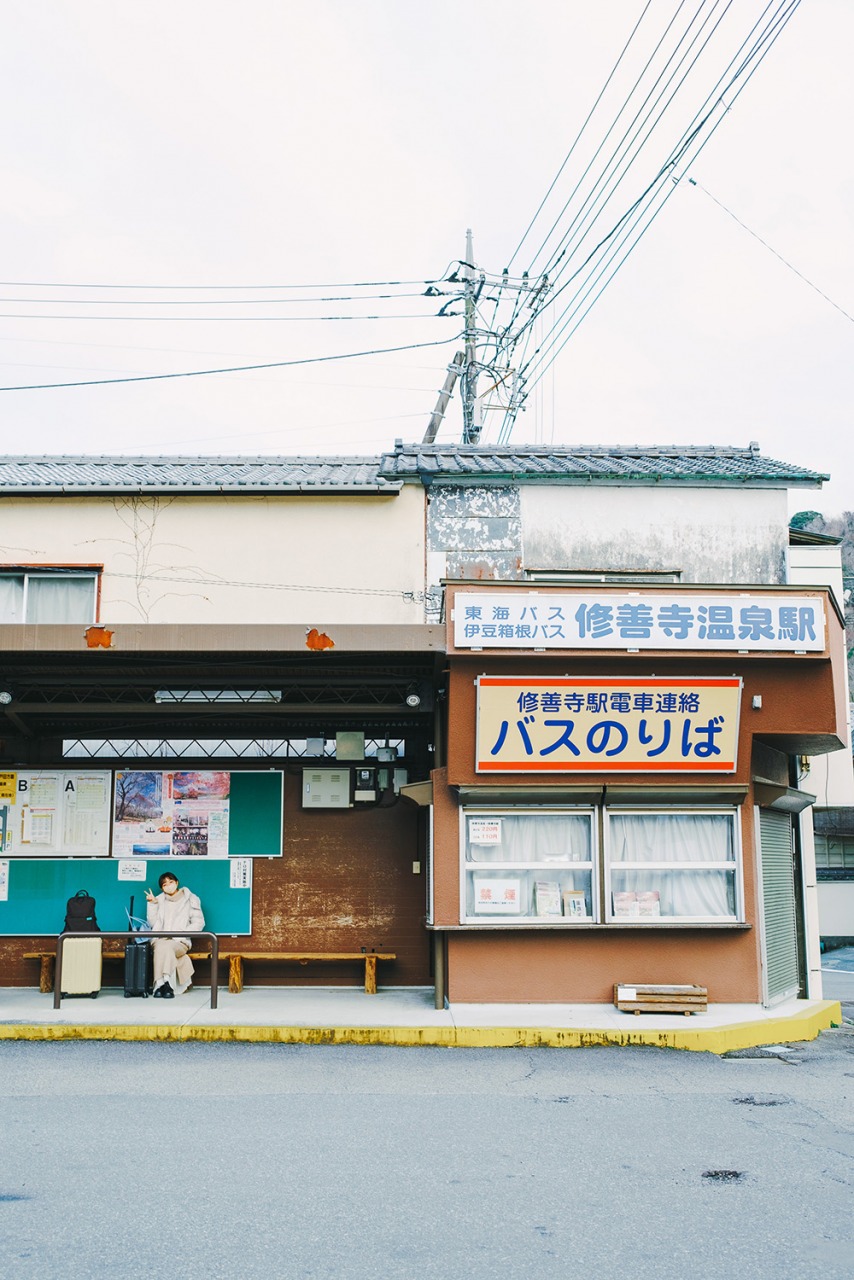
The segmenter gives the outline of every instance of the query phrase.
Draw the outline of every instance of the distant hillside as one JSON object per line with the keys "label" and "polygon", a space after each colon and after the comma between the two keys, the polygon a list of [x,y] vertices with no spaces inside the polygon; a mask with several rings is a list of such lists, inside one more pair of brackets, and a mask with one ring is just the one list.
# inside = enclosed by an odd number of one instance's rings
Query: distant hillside
{"label": "distant hillside", "polygon": [[794,516],[790,522],[793,527],[807,531],[841,538],[841,552],[845,601],[845,615],[847,638],[849,693],[854,697],[854,512],[844,512],[841,516],[827,518],[815,511],[803,511]]}

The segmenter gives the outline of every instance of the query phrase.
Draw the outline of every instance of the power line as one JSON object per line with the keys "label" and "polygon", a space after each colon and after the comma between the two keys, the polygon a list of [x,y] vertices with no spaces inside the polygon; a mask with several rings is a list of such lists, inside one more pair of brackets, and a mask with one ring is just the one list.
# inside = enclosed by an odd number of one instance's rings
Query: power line
{"label": "power line", "polygon": [[234,580],[176,575],[172,576],[148,573],[140,574],[115,572],[111,570],[108,577],[129,579],[138,581],[207,586],[240,587],[255,589],[278,590],[301,592],[314,592],[322,594],[342,594],[390,597],[414,597],[418,593],[403,589],[394,589],[322,586],[318,585],[259,582],[248,581],[244,579]]}
{"label": "power line", "polygon": [[631,33],[588,114],[547,191],[508,262],[508,267],[513,263],[568,163],[603,96],[620,65],[651,4],[651,0],[648,0]]}
{"label": "power line", "polygon": [[449,318],[442,313],[431,313],[340,315],[300,316],[191,316],[169,315],[165,316],[131,315],[103,316],[60,314],[0,313],[0,319],[52,320],[67,320],[100,323],[127,322],[138,323],[165,322],[202,323],[216,322],[222,323],[253,322],[293,322],[306,323],[314,321],[341,322],[379,321],[413,319],[431,320]]}
{"label": "power line", "polygon": [[0,387],[0,392],[9,391],[68,388],[73,387],[103,385],[208,376],[321,363],[435,347],[458,341],[461,335],[457,334],[442,340],[332,355],[233,367],[116,378]]}
{"label": "power line", "polygon": [[[682,0],[673,16],[663,32],[626,98],[615,119],[604,136],[599,146],[570,193],[568,198],[536,253],[530,267],[531,272],[535,262],[545,248],[548,241],[594,164],[602,149],[631,101],[674,24],[686,0]],[[590,193],[581,206],[543,269],[548,272],[559,262],[565,251],[556,258],[555,254],[561,249],[573,227],[619,155],[620,148],[624,145],[641,112],[657,87],[663,75],[700,13],[698,9],[659,73],[607,162],[601,176],[595,182]]]}
{"label": "power line", "polygon": [[[642,216],[646,207],[658,197],[661,184],[679,162],[685,160],[690,150],[696,148],[693,161],[716,131],[730,107],[744,89],[799,4],[801,0],[782,0],[775,13],[755,39],[755,34],[772,5],[767,5],[762,17],[756,22],[687,130],[653,180],[560,288],[538,310],[551,305],[588,267],[601,251],[612,242],[607,250],[608,257],[593,278],[579,285],[544,340],[528,361],[520,366],[519,373],[522,377],[532,365],[541,367],[536,383],[561,350],[604,288],[600,289],[549,360],[545,359],[548,348],[553,348],[577,311],[576,301],[584,302]],[[643,235],[674,189],[673,186],[608,277],[607,284]],[[514,337],[514,343],[527,332],[529,338],[536,310]],[[729,107],[724,100],[724,94],[735,87],[735,94]],[[718,117],[704,138],[700,135],[717,112]]]}
{"label": "power line", "polygon": [[61,298],[15,297],[0,297],[0,303],[12,303],[38,305],[56,304],[60,305],[111,306],[123,305],[142,306],[237,306],[288,304],[315,304],[331,302],[362,302],[366,300],[394,300],[437,296],[437,292],[427,294],[423,291],[402,293],[350,295],[323,295],[314,297],[262,298],[171,299],[163,298],[148,299],[126,298],[113,299],[93,298],[76,298],[69,300]]}
{"label": "power line", "polygon": [[[550,357],[546,360],[547,351],[537,350],[523,369],[523,373],[530,367],[539,368],[537,375],[530,383],[532,389],[561,352],[617,271],[637,245],[674,191],[679,180],[675,178],[661,201],[596,293]],[[730,79],[726,86],[727,91],[733,86],[755,57],[755,62],[743,82],[737,88],[731,104],[738,99],[801,0],[784,0],[777,12]],[[597,275],[587,282],[586,292],[582,294],[580,285],[547,337],[555,336],[549,347],[554,348],[558,339],[577,314],[580,305],[586,301],[592,289],[601,278],[617,253],[637,225],[646,209],[635,204],[636,211],[632,222],[621,229],[620,235],[609,250],[609,257],[602,263]],[[698,139],[701,130],[724,100],[721,93],[706,115],[690,133],[673,160],[674,164],[685,156],[688,147]],[[699,141],[691,163],[695,161],[726,117],[722,113],[704,138]],[[660,195],[660,188],[654,191],[655,183],[648,188],[647,207]],[[746,39],[730,64],[731,68],[747,43]],[[667,172],[671,166],[666,165],[659,176]],[[770,37],[768,47],[758,55]],[[749,40],[758,25],[758,21],[750,33]],[[577,299],[579,306],[572,307]],[[786,2],[790,7],[786,13]],[[722,75],[718,85],[724,80]]]}
{"label": "power line", "polygon": [[203,291],[226,291],[234,289],[250,290],[303,289],[341,289],[391,287],[403,287],[441,284],[450,269],[455,264],[452,260],[442,275],[434,278],[410,280],[389,280],[354,282],[287,283],[271,284],[143,284],[136,282],[115,283],[97,282],[83,282],[73,283],[53,281],[0,281],[0,287],[30,288],[111,289]]}
{"label": "power line", "polygon": [[850,321],[854,322],[854,317],[822,290],[776,250],[756,232],[749,227],[731,210],[695,179],[687,178],[689,184],[703,192],[720,208],[799,278]]}
{"label": "power line", "polygon": [[[624,130],[593,185],[539,274],[542,280],[548,279],[551,293],[556,282],[565,271],[584,238],[592,232],[596,220],[603,215],[607,206],[628,176],[632,165],[664,115],[666,107],[662,109],[631,157],[627,160],[627,153],[660,100],[664,90],[659,94],[653,107],[648,111],[644,120],[630,137],[631,132],[684,41],[700,16],[705,0],[699,5],[660,70],[654,72],[654,79],[634,117]],[[573,188],[558,215],[535,254],[525,278],[532,273],[536,261],[545,250],[550,238],[589,174],[606,143],[642,86],[646,74],[652,66],[686,1],[682,0],[646,60],[615,117]],[[505,332],[509,332],[522,309],[522,296],[517,299]],[[688,74],[699,58],[698,53],[683,74],[680,83],[671,95],[668,105],[685,82]],[[558,265],[565,258],[564,265],[556,275],[548,276]],[[701,32],[710,19],[711,14],[702,22]],[[574,250],[570,252],[573,239],[577,242]],[[580,226],[573,237],[572,232],[580,221]],[[715,0],[712,13],[721,1]],[[548,301],[553,303],[555,295]],[[541,305],[547,305],[544,298]],[[673,72],[668,83],[673,80]],[[697,41],[695,35],[692,45]]]}

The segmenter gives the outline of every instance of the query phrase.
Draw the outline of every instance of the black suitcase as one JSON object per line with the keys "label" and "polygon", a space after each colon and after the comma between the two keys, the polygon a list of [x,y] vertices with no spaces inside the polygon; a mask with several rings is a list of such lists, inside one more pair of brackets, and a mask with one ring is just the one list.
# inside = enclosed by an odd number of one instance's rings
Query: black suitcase
{"label": "black suitcase", "polygon": [[[137,938],[127,940],[125,951],[124,978],[124,994],[126,998],[135,997],[148,997],[153,989],[153,957],[151,941],[142,934]],[[133,897],[131,897],[129,919],[133,916]]]}

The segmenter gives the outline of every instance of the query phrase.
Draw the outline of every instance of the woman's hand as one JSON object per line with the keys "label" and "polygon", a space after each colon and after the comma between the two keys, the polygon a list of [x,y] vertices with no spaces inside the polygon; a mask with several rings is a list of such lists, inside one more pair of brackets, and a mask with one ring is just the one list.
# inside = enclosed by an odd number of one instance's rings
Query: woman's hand
{"label": "woman's hand", "polygon": [[145,893],[146,900],[148,903],[152,903],[156,902],[156,898],[150,888],[146,888]]}

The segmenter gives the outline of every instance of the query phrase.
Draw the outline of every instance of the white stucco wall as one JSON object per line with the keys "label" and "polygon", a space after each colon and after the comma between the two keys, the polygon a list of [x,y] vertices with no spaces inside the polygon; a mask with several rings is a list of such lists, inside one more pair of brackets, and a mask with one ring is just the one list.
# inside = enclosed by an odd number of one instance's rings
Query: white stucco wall
{"label": "white stucco wall", "polygon": [[708,583],[773,584],[785,582],[788,519],[786,490],[749,488],[661,487],[650,484],[641,486],[525,486],[520,490],[525,569],[675,570],[684,582]]}
{"label": "white stucco wall", "polygon": [[840,546],[793,546],[788,548],[788,580],[792,585],[811,586],[829,586],[833,591],[840,609],[844,609],[843,578]]}
{"label": "white stucco wall", "polygon": [[[804,789],[816,795],[816,808],[854,806],[854,763],[852,759],[852,744],[849,703],[849,720],[847,728],[846,749],[810,759],[809,772],[803,778]],[[840,547],[836,546],[795,546],[788,549],[790,584],[802,586],[830,586],[842,610],[843,582]],[[841,659],[841,670],[848,670],[844,654]],[[822,922],[822,932],[826,934],[830,932]],[[839,643],[845,644],[844,633]]]}
{"label": "white stucco wall", "polygon": [[423,619],[424,561],[424,494],[420,486],[407,486],[395,496],[222,495],[218,496],[0,498],[0,565],[103,564],[100,620],[108,624],[132,621],[222,623],[244,619],[253,623],[420,623]]}
{"label": "white stucco wall", "polygon": [[821,934],[825,937],[854,937],[854,883],[846,882],[824,882],[818,885],[818,903],[821,926]]}

